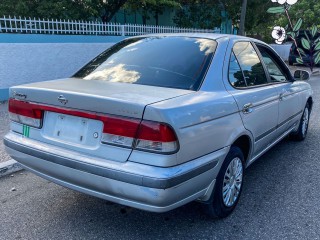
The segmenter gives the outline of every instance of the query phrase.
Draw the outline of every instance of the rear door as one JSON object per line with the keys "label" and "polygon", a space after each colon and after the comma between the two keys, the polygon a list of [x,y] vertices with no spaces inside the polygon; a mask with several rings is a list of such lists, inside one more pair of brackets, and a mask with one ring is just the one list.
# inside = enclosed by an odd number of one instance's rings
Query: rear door
{"label": "rear door", "polygon": [[228,72],[228,78],[227,89],[234,97],[238,105],[244,126],[252,133],[254,140],[254,155],[256,156],[261,152],[271,143],[276,139],[275,131],[277,127],[278,119],[278,105],[279,97],[277,89],[269,82],[264,68],[252,43],[248,41],[233,42],[230,57],[226,63],[229,67]]}

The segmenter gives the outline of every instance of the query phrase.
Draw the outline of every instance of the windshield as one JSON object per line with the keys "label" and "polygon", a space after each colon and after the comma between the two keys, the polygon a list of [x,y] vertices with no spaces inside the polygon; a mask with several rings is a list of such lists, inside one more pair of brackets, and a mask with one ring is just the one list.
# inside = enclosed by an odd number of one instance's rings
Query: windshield
{"label": "windshield", "polygon": [[81,78],[85,80],[96,80],[112,82],[118,82],[183,89],[198,90],[201,84],[216,48],[217,43],[213,40],[201,38],[177,37],[142,37],[138,38],[133,38],[120,42],[104,52],[94,59],[74,75],[74,77]]}

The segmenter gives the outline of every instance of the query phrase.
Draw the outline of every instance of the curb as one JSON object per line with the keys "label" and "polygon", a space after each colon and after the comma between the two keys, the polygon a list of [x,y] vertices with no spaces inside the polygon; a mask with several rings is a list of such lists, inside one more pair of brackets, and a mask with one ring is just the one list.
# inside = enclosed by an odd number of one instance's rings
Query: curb
{"label": "curb", "polygon": [[23,169],[17,161],[13,160],[9,160],[2,163],[0,163],[0,178],[13,173],[19,171]]}

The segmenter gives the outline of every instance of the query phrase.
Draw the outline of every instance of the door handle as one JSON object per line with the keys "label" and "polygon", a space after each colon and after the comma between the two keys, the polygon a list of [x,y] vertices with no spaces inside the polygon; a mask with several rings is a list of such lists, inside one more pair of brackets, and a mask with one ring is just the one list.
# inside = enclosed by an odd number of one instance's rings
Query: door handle
{"label": "door handle", "polygon": [[279,101],[282,101],[284,97],[284,93],[281,93],[279,96]]}
{"label": "door handle", "polygon": [[285,97],[289,95],[295,94],[295,91],[292,89],[283,89],[279,96],[279,100],[281,101],[284,100]]}
{"label": "door handle", "polygon": [[244,105],[242,111],[244,114],[248,114],[252,112],[253,110],[253,104],[252,103],[248,103]]}

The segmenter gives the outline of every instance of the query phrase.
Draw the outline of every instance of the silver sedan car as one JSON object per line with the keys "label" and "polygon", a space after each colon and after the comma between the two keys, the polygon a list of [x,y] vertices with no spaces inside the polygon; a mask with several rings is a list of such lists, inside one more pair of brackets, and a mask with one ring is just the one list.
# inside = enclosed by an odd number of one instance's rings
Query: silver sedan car
{"label": "silver sedan car", "polygon": [[22,85],[10,88],[9,110],[12,127],[4,140],[7,152],[26,169],[46,179],[72,189],[117,203],[153,212],[165,212],[195,200],[203,203],[205,211],[211,216],[226,217],[233,211],[238,202],[242,189],[245,169],[269,149],[286,136],[291,135],[293,139],[302,140],[306,137],[313,102],[311,86],[303,80],[310,78],[308,72],[296,71],[293,77],[288,68],[272,48],[260,41],[240,36],[209,34],[164,34],[142,36],[129,38],[116,44],[99,55],[82,68],[71,78]]}

